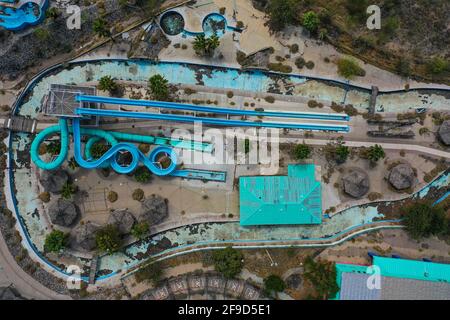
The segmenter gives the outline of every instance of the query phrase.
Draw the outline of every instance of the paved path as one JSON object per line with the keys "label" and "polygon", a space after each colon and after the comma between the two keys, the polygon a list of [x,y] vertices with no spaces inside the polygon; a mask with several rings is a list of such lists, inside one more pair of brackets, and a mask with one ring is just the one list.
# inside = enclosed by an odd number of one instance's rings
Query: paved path
{"label": "paved path", "polygon": [[16,262],[14,258],[9,251],[4,241],[3,240],[3,236],[0,231],[0,286],[9,286],[11,283],[17,289],[22,296],[28,299],[49,300],[65,300],[72,299],[68,296],[65,296],[57,293],[44,286],[24,271]]}

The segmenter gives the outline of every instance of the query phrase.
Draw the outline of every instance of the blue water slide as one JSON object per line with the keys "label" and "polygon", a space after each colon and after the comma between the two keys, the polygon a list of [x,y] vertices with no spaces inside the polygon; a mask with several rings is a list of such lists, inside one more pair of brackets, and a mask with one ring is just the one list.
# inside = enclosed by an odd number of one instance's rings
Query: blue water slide
{"label": "blue water slide", "polygon": [[304,124],[292,123],[261,122],[256,122],[239,120],[217,119],[205,117],[185,116],[137,112],[122,111],[81,108],[77,108],[75,111],[76,114],[84,116],[95,116],[142,119],[155,120],[162,120],[193,123],[198,122],[202,122],[206,124],[237,127],[259,127],[289,129],[312,130],[328,131],[345,132],[349,132],[349,126],[345,125]]}
{"label": "blue water slide", "polygon": [[273,117],[286,118],[309,119],[322,120],[345,121],[349,121],[349,116],[345,114],[314,113],[306,112],[286,112],[264,111],[241,110],[226,108],[222,108],[206,106],[199,106],[188,104],[184,104],[169,102],[143,100],[139,100],[120,98],[116,98],[87,95],[77,95],[75,99],[79,102],[92,103],[100,103],[118,105],[136,106],[143,107],[154,107],[167,109],[191,111],[200,112],[222,114],[244,116],[258,116]]}

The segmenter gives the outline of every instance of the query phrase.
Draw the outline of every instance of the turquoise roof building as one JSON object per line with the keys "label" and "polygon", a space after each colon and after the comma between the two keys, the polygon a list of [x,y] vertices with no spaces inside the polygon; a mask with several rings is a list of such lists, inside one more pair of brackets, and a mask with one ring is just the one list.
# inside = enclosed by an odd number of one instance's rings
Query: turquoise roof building
{"label": "turquoise roof building", "polygon": [[321,224],[322,218],[321,182],[315,179],[315,166],[312,164],[304,165],[288,165],[288,176],[262,176],[240,177],[239,183],[240,189],[240,225],[245,226],[270,225]]}
{"label": "turquoise roof building", "polygon": [[337,274],[337,283],[340,289],[340,291],[334,299],[349,300],[415,300],[419,299],[430,300],[450,300],[450,264],[437,263],[414,260],[374,256],[372,265],[378,266],[381,278],[380,289],[369,289],[367,285],[370,275],[368,266],[364,266],[347,264],[336,264]]}

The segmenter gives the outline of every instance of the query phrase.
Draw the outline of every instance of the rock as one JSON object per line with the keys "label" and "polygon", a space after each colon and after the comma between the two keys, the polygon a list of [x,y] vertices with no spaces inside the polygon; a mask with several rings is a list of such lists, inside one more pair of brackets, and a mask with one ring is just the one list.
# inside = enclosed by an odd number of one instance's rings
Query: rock
{"label": "rock", "polygon": [[48,214],[52,223],[61,226],[65,227],[69,227],[75,222],[79,215],[79,211],[77,206],[72,202],[61,198],[56,201],[50,204],[48,210]]}
{"label": "rock", "polygon": [[75,230],[75,240],[77,245],[85,250],[90,251],[96,248],[96,242],[95,237],[96,233],[99,229],[99,226],[96,225],[90,222],[86,223],[78,226]]}
{"label": "rock", "polygon": [[292,274],[285,280],[287,287],[291,289],[297,290],[301,287],[303,280],[302,282],[302,278],[300,274]]}
{"label": "rock", "polygon": [[445,145],[450,146],[450,120],[447,120],[443,122],[438,131],[438,134],[439,138]]}
{"label": "rock", "polygon": [[0,300],[25,300],[15,288],[9,287],[0,287]]}
{"label": "rock", "polygon": [[351,196],[355,198],[360,198],[366,194],[369,190],[370,185],[369,180],[368,174],[361,170],[353,170],[345,175],[342,179],[344,192]]}
{"label": "rock", "polygon": [[57,170],[47,171],[45,170],[41,171],[40,179],[39,180],[42,186],[44,187],[45,191],[57,194],[60,194],[63,187],[65,183],[67,183],[69,179],[69,176],[67,172],[61,169],[55,169]]}
{"label": "rock", "polygon": [[156,195],[152,195],[152,196],[144,200],[141,207],[141,213],[139,217],[139,221],[147,221],[150,225],[154,225],[159,223],[163,221],[168,215],[168,206],[164,198]]}
{"label": "rock", "polygon": [[121,234],[129,234],[135,222],[135,219],[133,215],[128,211],[123,209],[119,209],[112,212],[108,220],[108,224],[111,224],[116,226]]}
{"label": "rock", "polygon": [[413,170],[410,165],[405,163],[401,163],[392,168],[389,174],[388,181],[395,189],[400,190],[411,188],[414,184],[416,178]]}

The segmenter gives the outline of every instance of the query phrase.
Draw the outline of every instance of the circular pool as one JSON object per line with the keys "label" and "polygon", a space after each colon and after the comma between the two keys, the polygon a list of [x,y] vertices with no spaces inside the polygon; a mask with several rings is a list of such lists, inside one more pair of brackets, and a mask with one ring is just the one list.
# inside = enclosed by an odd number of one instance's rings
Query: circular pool
{"label": "circular pool", "polygon": [[160,24],[161,27],[165,33],[172,36],[177,35],[183,32],[184,31],[185,23],[183,16],[179,13],[175,11],[171,11],[167,12],[161,17]]}
{"label": "circular pool", "polygon": [[209,37],[215,34],[219,37],[223,36],[225,33],[227,25],[227,21],[226,21],[225,17],[220,14],[216,13],[211,13],[204,18],[202,26],[204,32],[207,37]]}

